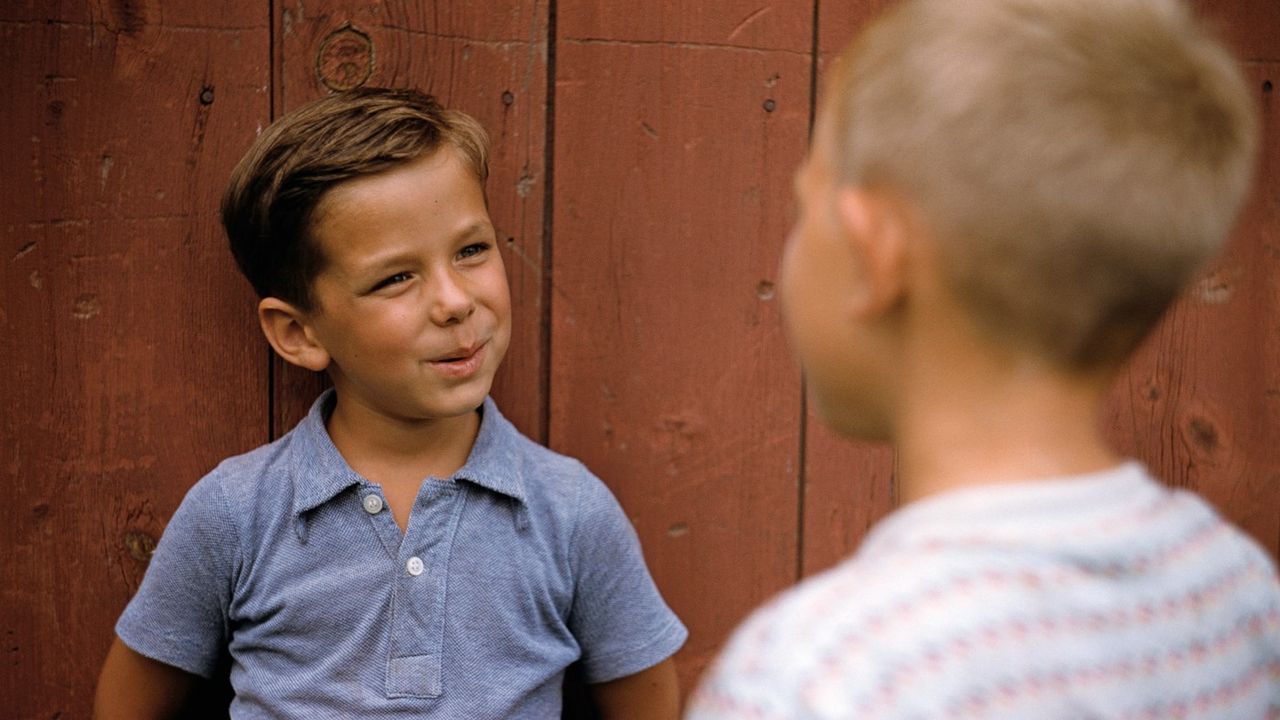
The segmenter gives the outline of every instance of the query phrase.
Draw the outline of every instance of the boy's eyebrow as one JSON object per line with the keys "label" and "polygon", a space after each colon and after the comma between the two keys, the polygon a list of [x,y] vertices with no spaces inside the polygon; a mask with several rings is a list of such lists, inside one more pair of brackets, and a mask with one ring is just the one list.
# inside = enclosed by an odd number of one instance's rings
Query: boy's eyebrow
{"label": "boy's eyebrow", "polygon": [[[416,254],[411,250],[398,250],[382,255],[374,255],[366,258],[361,264],[358,271],[361,274],[374,274],[416,259]],[[447,242],[450,245],[468,240],[484,233],[492,227],[491,223],[484,220],[478,219],[452,235]]]}
{"label": "boy's eyebrow", "polygon": [[458,241],[468,239],[488,229],[492,229],[492,223],[485,220],[478,219],[453,236],[453,241]]}

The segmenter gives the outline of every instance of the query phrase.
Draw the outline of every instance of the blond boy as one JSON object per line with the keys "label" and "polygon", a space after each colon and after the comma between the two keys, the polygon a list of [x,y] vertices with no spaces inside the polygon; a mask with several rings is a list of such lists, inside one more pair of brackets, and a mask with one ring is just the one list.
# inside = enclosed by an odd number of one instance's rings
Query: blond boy
{"label": "blond boy", "polygon": [[690,718],[1259,718],[1280,716],[1280,588],[1267,555],[1194,495],[1160,485],[1140,463],[1118,457],[1101,436],[1098,419],[1112,376],[1198,268],[1220,248],[1248,186],[1256,135],[1253,107],[1234,61],[1175,0],[903,0],[859,38],[832,73],[808,158],[796,179],[801,214],[787,245],[781,279],[786,322],[821,413],[831,426],[849,436],[892,440],[897,446],[902,508],[878,525],[849,561],[773,601],[741,628],[698,693]]}

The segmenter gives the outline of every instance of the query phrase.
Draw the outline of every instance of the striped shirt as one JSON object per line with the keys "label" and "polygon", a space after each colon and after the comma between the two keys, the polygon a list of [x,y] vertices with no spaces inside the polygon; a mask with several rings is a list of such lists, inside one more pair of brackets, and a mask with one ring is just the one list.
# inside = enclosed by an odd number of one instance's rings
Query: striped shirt
{"label": "striped shirt", "polygon": [[879,524],[852,559],[776,598],[739,629],[693,700],[689,720],[725,718],[1118,718],[1280,718],[1280,586],[1268,555],[1192,493],[1165,488],[1134,461],[1110,471],[1077,478],[959,490],[910,504]]}

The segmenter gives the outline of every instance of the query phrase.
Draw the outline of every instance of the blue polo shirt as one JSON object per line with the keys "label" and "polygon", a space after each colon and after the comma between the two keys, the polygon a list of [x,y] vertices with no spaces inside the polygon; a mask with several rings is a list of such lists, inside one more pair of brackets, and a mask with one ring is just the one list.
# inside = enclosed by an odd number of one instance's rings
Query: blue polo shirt
{"label": "blue polo shirt", "polygon": [[331,390],[317,400],[305,420],[280,440],[224,462],[191,489],[166,528],[141,586],[115,627],[120,639],[136,652],[199,675],[210,676],[229,652],[234,698],[231,717],[559,718],[564,668],[580,658],[588,682],[603,682],[644,670],[674,654],[688,633],[660,597],[645,566],[634,530],[609,490],[578,462],[550,451],[523,437],[487,399],[469,461],[451,478],[424,480],[404,534],[396,525],[379,486],[353,472],[332,443],[324,425],[335,401]]}

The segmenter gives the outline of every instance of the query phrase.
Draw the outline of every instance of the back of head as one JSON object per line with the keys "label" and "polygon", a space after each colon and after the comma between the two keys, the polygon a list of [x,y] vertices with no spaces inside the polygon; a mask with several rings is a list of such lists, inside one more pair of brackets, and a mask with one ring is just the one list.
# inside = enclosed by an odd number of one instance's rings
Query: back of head
{"label": "back of head", "polygon": [[324,266],[324,257],[309,236],[314,211],[327,192],[342,182],[395,167],[425,156],[448,144],[459,150],[483,185],[488,173],[488,138],[483,128],[468,115],[441,107],[433,97],[415,90],[360,88],[322,98],[283,116],[260,135],[233,172],[222,203],[222,219],[237,263],[260,297],[275,296],[306,310],[310,306],[309,283]]}
{"label": "back of head", "polygon": [[847,51],[833,77],[828,108],[836,140],[836,164],[843,183],[894,188],[912,201],[936,230],[945,282],[986,334],[998,342],[1074,371],[1111,367],[1129,354],[1202,264],[1220,248],[1250,183],[1257,130],[1251,97],[1230,54],[1175,0],[905,0],[867,30]]}

